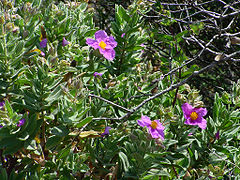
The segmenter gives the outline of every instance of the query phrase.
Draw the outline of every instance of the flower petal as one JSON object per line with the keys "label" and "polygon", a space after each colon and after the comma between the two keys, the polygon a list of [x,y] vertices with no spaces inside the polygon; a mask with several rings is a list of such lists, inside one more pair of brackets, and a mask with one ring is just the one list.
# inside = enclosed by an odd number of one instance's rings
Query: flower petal
{"label": "flower petal", "polygon": [[66,37],[63,37],[62,44],[63,47],[69,44],[69,42],[64,38]]}
{"label": "flower petal", "polygon": [[115,57],[115,53],[114,49],[105,49],[105,50],[101,48],[99,48],[101,54],[108,60],[112,61]]}
{"label": "flower petal", "polygon": [[97,76],[102,76],[103,74],[104,73],[100,73],[96,72],[92,75],[96,77]]}
{"label": "flower petal", "polygon": [[149,133],[151,134],[152,138],[157,138],[161,137],[161,136],[156,129],[154,129],[150,127],[149,128]]}
{"label": "flower petal", "polygon": [[100,30],[95,33],[95,38],[98,42],[103,41],[108,37],[106,32],[102,30]]}
{"label": "flower petal", "polygon": [[184,103],[182,106],[183,116],[184,114],[185,119],[188,119],[189,118],[191,113],[192,113],[194,108],[189,104],[188,103]]}
{"label": "flower petal", "polygon": [[157,129],[158,133],[160,136],[161,140],[164,140],[164,134],[163,130],[161,130]]}
{"label": "flower petal", "polygon": [[189,117],[190,118],[187,118],[185,122],[184,123],[184,124],[191,125],[197,125],[202,122],[199,120],[201,119],[193,120]]}
{"label": "flower petal", "polygon": [[88,38],[86,40],[86,44],[90,45],[92,47],[96,50],[98,47],[99,49],[99,44],[96,40]]}
{"label": "flower petal", "polygon": [[117,42],[115,40],[113,36],[111,36],[106,39],[106,44],[111,46],[111,48],[115,48],[117,46]]}
{"label": "flower petal", "polygon": [[151,124],[151,121],[149,117],[147,116],[141,116],[141,119],[137,121],[139,123],[137,124],[143,127],[152,125]]}
{"label": "flower petal", "polygon": [[200,123],[198,123],[198,126],[202,129],[206,129],[207,125],[207,121],[203,118],[202,118]]}
{"label": "flower petal", "polygon": [[105,128],[104,134],[103,132],[101,135],[102,137],[106,135],[109,135],[109,130],[112,128],[108,126]]}
{"label": "flower petal", "polygon": [[47,38],[44,38],[40,43],[40,47],[43,48],[45,48],[47,45]]}
{"label": "flower petal", "polygon": [[204,116],[207,114],[207,109],[205,108],[194,108],[194,110],[198,115],[199,116],[203,117]]}
{"label": "flower petal", "polygon": [[16,125],[19,127],[23,125],[24,125],[25,121],[24,117],[23,119],[19,120],[18,124]]}
{"label": "flower petal", "polygon": [[153,121],[157,122],[157,129],[160,130],[164,130],[166,128],[162,125],[163,124],[158,121],[160,120],[155,120]]}

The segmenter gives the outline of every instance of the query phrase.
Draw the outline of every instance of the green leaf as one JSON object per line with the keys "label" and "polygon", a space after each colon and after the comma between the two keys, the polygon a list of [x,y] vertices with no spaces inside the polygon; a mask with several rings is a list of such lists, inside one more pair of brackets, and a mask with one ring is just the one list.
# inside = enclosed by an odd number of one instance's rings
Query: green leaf
{"label": "green leaf", "polygon": [[130,20],[129,25],[132,27],[136,26],[138,22],[139,17],[137,13],[135,13],[132,15],[132,19],[131,17]]}
{"label": "green leaf", "polygon": [[88,5],[87,3],[81,3],[81,6],[80,4],[79,8],[82,12],[85,11]]}
{"label": "green leaf", "polygon": [[3,41],[4,40],[0,39],[0,54],[4,54],[4,52]]}
{"label": "green leaf", "polygon": [[6,170],[7,169],[1,168],[0,172],[1,180],[8,180],[8,176]]}
{"label": "green leaf", "polygon": [[51,133],[57,136],[63,137],[68,135],[69,131],[67,127],[62,125],[58,125],[60,126],[54,127],[51,129]]}
{"label": "green leaf", "polygon": [[62,137],[54,135],[52,137],[51,135],[48,139],[46,143],[46,147],[49,149],[50,149],[58,145],[59,145],[62,140]]}
{"label": "green leaf", "polygon": [[28,131],[27,133],[25,130],[22,134],[17,137],[17,139],[21,140],[19,141],[24,141],[28,139],[29,137]]}
{"label": "green leaf", "polygon": [[24,41],[22,40],[20,41],[19,41],[15,49],[15,57],[16,57],[23,51],[24,45]]}
{"label": "green leaf", "polygon": [[78,128],[80,128],[87,124],[91,122],[93,117],[88,117],[86,118],[80,122],[75,126]]}
{"label": "green leaf", "polygon": [[62,89],[61,86],[57,86],[59,87],[55,88],[53,92],[49,94],[49,97],[45,99],[47,101],[51,103],[59,99],[62,93]]}
{"label": "green leaf", "polygon": [[127,22],[129,22],[130,18],[131,19],[129,15],[127,13],[125,9],[120,5],[116,8],[117,10],[117,12],[119,16]]}
{"label": "green leaf", "polygon": [[13,114],[14,116],[13,110],[8,100],[5,101],[5,106],[7,110],[9,117],[12,118]]}
{"label": "green leaf", "polygon": [[148,176],[143,176],[145,177],[141,180],[159,180],[159,176],[157,175],[146,175]]}
{"label": "green leaf", "polygon": [[128,171],[129,165],[130,167],[129,163],[128,158],[123,152],[119,152],[119,156],[123,166],[124,170],[124,171]]}
{"label": "green leaf", "polygon": [[165,177],[163,176],[167,177],[165,176],[170,177],[171,177],[169,173],[167,171],[163,170],[156,169],[152,169],[148,172],[151,174],[162,176]]}
{"label": "green leaf", "polygon": [[22,141],[16,140],[14,141],[12,141],[11,145],[6,147],[6,148],[3,153],[3,155],[12,154],[18,151],[23,147],[24,143]]}

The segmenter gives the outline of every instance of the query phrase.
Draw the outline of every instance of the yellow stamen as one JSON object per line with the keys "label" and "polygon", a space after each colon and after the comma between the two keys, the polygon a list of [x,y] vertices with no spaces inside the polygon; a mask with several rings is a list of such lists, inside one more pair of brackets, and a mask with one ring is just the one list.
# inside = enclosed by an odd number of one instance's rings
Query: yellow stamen
{"label": "yellow stamen", "polygon": [[106,44],[105,42],[101,41],[99,44],[100,47],[104,50],[105,50]]}
{"label": "yellow stamen", "polygon": [[40,140],[37,135],[35,138],[35,140],[39,145],[40,142]]}
{"label": "yellow stamen", "polygon": [[156,129],[158,124],[156,123],[158,122],[152,121],[150,126],[154,129]]}
{"label": "yellow stamen", "polygon": [[190,117],[192,120],[196,120],[198,118],[198,114],[196,112],[192,112],[190,116]]}

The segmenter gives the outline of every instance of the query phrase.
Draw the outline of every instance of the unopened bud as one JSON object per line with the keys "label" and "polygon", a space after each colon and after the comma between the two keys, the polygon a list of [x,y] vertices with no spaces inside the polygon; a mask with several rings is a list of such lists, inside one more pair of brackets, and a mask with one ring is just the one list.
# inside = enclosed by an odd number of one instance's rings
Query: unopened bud
{"label": "unopened bud", "polygon": [[224,54],[220,54],[216,55],[214,59],[215,61],[219,61],[223,59],[225,56]]}
{"label": "unopened bud", "polygon": [[185,89],[189,92],[191,91],[191,89],[189,85],[187,84],[185,84],[183,85]]}
{"label": "unopened bud", "polygon": [[3,0],[3,2],[2,0],[3,6],[7,6],[7,0]]}
{"label": "unopened bud", "polygon": [[4,24],[5,22],[4,16],[0,16],[0,24]]}
{"label": "unopened bud", "polygon": [[25,30],[23,33],[23,38],[26,38],[29,34],[29,32]]}
{"label": "unopened bud", "polygon": [[14,24],[9,22],[9,23],[6,24],[6,30],[8,31],[12,31],[14,27]]}
{"label": "unopened bud", "polygon": [[177,99],[182,100],[183,96],[181,94],[177,93]]}
{"label": "unopened bud", "polygon": [[19,31],[19,27],[15,26],[13,30],[14,33],[17,33]]}
{"label": "unopened bud", "polygon": [[240,44],[240,38],[235,36],[234,37],[230,37],[231,44]]}
{"label": "unopened bud", "polygon": [[7,8],[10,9],[14,8],[13,7],[12,3],[10,2],[7,3]]}
{"label": "unopened bud", "polygon": [[194,107],[197,108],[204,107],[204,105],[203,101],[196,101],[198,102],[194,102]]}

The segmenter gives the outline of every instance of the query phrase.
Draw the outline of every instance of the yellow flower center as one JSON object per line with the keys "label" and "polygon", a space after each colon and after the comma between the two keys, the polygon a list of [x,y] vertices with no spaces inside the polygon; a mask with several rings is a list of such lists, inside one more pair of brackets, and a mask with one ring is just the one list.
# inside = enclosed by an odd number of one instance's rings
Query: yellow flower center
{"label": "yellow flower center", "polygon": [[198,114],[196,112],[192,112],[190,116],[190,117],[192,120],[196,120],[198,118]]}
{"label": "yellow flower center", "polygon": [[158,122],[152,121],[150,126],[154,129],[156,129],[158,124],[156,123]]}
{"label": "yellow flower center", "polygon": [[100,47],[105,50],[106,44],[105,42],[101,41],[99,44]]}

